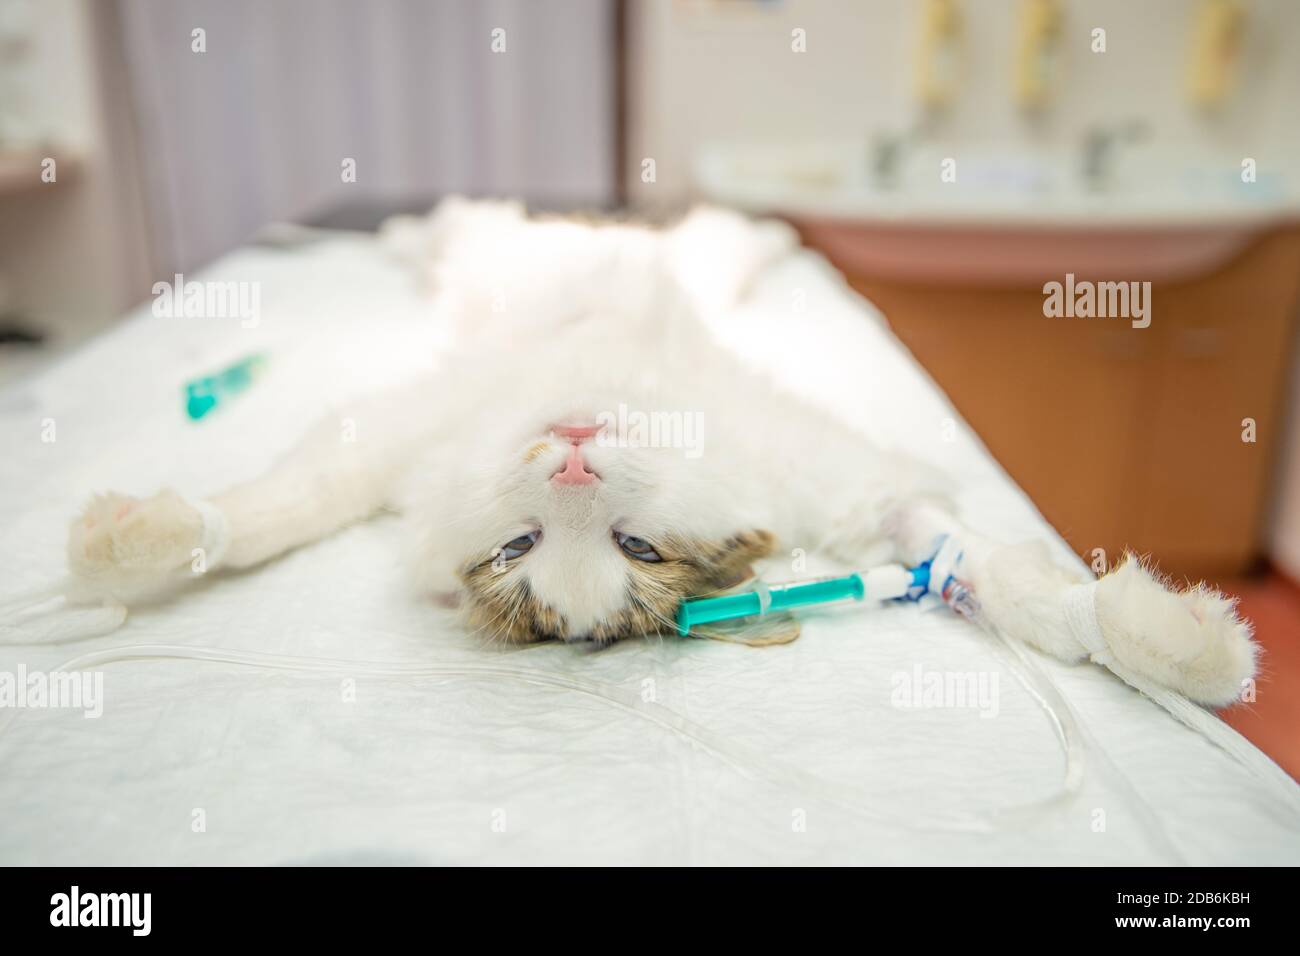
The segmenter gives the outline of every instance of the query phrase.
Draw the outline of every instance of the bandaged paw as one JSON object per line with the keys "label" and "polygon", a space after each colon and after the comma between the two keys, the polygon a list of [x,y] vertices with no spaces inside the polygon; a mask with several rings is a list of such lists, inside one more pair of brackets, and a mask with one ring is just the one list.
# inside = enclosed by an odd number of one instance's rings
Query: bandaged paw
{"label": "bandaged paw", "polygon": [[209,503],[193,503],[170,491],[166,491],[144,499],[115,494],[96,496],[69,529],[68,546],[69,567],[82,590],[96,596],[126,597],[167,586],[216,568],[229,542],[229,531],[223,515]]}

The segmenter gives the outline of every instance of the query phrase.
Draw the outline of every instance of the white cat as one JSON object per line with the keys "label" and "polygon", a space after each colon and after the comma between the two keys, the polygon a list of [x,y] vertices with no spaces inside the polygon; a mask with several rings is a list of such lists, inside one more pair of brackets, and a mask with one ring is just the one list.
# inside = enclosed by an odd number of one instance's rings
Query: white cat
{"label": "white cat", "polygon": [[[69,565],[86,591],[128,600],[187,579],[193,547],[205,547],[209,568],[248,568],[389,507],[403,512],[410,534],[410,567],[422,588],[459,599],[471,627],[504,640],[608,641],[650,633],[671,633],[681,599],[722,589],[747,576],[751,562],[780,547],[819,549],[855,567],[891,557],[913,564],[929,556],[939,535],[957,534],[966,549],[962,569],[990,622],[1008,635],[1072,662],[1100,649],[1082,644],[1064,599],[1087,575],[1053,565],[1044,542],[1002,547],[965,529],[946,503],[944,477],[915,462],[881,452],[852,430],[751,372],[712,338],[694,310],[733,301],[761,265],[790,248],[788,229],[701,209],[671,230],[530,220],[514,205],[446,201],[429,219],[394,223],[387,241],[433,281],[435,320],[455,324],[460,346],[433,376],[372,398],[354,414],[356,441],[342,442],[336,419],[318,425],[266,475],[200,503],[167,491],[146,500],[111,494],[95,499],[70,529]],[[1230,601],[1210,590],[1169,591],[1131,557],[1100,581],[1091,602],[1107,652],[1131,670],[1210,705],[1231,703],[1255,668],[1256,647]],[[696,267],[705,254],[730,266],[703,274]]]}

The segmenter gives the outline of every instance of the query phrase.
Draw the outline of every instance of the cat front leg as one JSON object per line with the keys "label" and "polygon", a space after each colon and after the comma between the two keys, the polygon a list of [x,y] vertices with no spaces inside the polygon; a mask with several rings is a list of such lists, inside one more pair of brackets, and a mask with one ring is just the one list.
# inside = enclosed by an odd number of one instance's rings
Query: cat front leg
{"label": "cat front leg", "polygon": [[402,391],[363,401],[352,415],[322,420],[287,454],[262,475],[205,499],[187,498],[169,489],[145,498],[112,493],[95,497],[69,528],[67,550],[76,597],[111,597],[127,602],[169,591],[204,574],[224,568],[248,568],[324,537],[383,508],[389,502],[413,446],[418,443],[418,396]]}
{"label": "cat front leg", "polygon": [[288,454],[264,474],[212,496],[211,503],[229,523],[229,541],[221,556],[221,566],[239,569],[252,567],[327,536],[351,524],[366,519],[388,504],[405,455],[400,446],[363,439],[360,431],[374,424],[331,418],[321,422]]}
{"label": "cat front leg", "polygon": [[915,565],[931,555],[940,536],[955,535],[965,552],[957,575],[969,583],[985,617],[996,630],[1070,663],[1091,657],[1103,664],[1111,658],[1145,679],[1173,689],[1201,704],[1221,707],[1239,699],[1244,682],[1254,677],[1258,652],[1248,623],[1239,617],[1231,600],[1202,584],[1180,591],[1167,586],[1153,571],[1130,554],[1095,582],[1083,569],[1063,567],[1054,560],[1045,542],[1035,541],[1006,546],[968,529],[949,511],[927,500],[912,500],[892,508],[884,523],[904,562]]}

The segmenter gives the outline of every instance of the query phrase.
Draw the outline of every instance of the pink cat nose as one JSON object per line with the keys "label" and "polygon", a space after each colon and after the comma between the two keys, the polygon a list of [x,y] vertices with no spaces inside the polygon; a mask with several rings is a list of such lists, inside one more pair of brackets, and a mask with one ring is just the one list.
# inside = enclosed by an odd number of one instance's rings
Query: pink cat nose
{"label": "pink cat nose", "polygon": [[573,485],[585,485],[597,481],[599,477],[587,469],[581,454],[580,444],[575,443],[570,446],[569,456],[566,460],[564,468],[553,475],[551,480],[560,484]]}
{"label": "pink cat nose", "polygon": [[592,438],[602,430],[602,424],[580,426],[576,425],[553,425],[551,431],[558,437],[577,443]]}

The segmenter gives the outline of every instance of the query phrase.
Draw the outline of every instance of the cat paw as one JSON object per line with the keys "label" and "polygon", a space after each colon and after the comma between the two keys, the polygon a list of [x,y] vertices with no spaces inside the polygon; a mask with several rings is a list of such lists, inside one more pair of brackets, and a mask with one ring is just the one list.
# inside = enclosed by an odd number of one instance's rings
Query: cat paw
{"label": "cat paw", "polygon": [[112,493],[96,496],[70,526],[67,549],[69,566],[76,578],[107,594],[134,590],[163,582],[183,573],[191,574],[196,558],[201,558],[204,533],[204,517],[196,507],[172,491],[164,491],[152,497],[142,499]]}
{"label": "cat paw", "polygon": [[1207,706],[1223,707],[1241,699],[1244,688],[1256,673],[1258,649],[1252,638],[1251,625],[1237,614],[1234,601],[1202,584],[1180,591],[1170,589],[1133,555],[1128,555],[1117,567],[1098,581],[1094,604],[1105,641],[1119,662],[1180,692],[1190,699]]}

